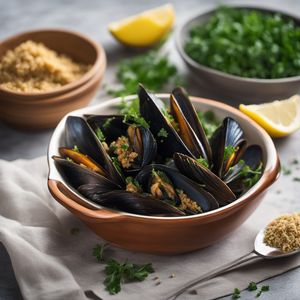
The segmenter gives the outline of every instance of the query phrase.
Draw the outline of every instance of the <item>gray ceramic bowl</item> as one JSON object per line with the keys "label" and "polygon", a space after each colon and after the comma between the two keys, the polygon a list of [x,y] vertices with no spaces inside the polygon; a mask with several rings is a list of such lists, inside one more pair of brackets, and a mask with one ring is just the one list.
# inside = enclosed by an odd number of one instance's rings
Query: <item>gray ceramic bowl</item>
{"label": "gray ceramic bowl", "polygon": [[[231,75],[205,66],[198,63],[185,53],[184,48],[190,29],[197,24],[203,24],[207,22],[210,17],[214,14],[216,9],[213,9],[205,13],[199,14],[185,22],[181,28],[177,31],[176,38],[176,45],[179,52],[182,57],[191,70],[198,75],[199,81],[208,90],[217,97],[220,95],[224,98],[232,100],[237,103],[260,103],[272,100],[287,98],[294,94],[298,93],[300,89],[300,76],[276,79],[261,79],[249,78]],[[255,6],[244,5],[232,5],[236,8],[246,8],[253,9],[265,12],[279,12],[284,15],[294,19],[300,26],[300,18],[296,17],[296,16],[284,13],[275,9],[264,8]],[[192,75],[194,79],[196,76]]]}

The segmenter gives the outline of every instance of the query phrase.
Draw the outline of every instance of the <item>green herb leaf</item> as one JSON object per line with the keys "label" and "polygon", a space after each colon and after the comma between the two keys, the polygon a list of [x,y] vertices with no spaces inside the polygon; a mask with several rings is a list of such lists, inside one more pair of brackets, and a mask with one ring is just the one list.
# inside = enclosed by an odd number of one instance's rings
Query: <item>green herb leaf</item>
{"label": "green herb leaf", "polygon": [[106,129],[110,127],[111,123],[115,118],[113,117],[109,118],[103,123],[103,128]]}
{"label": "green herb leaf", "polygon": [[227,161],[232,155],[235,151],[235,148],[233,146],[229,145],[225,147],[224,152],[224,161]]}
{"label": "green herb leaf", "polygon": [[250,282],[247,288],[250,292],[251,291],[257,290],[257,286],[255,282],[251,281],[253,282]]}
{"label": "green herb leaf", "polygon": [[155,51],[150,51],[145,54],[138,55],[132,58],[124,60],[117,66],[117,78],[121,83],[122,87],[119,89],[111,89],[107,92],[116,96],[124,96],[128,95],[135,94],[138,84],[141,83],[149,90],[156,92],[160,92],[165,85],[169,83],[173,83],[178,80],[177,71],[176,67],[169,61],[168,55],[162,55]]}
{"label": "green herb leaf", "polygon": [[284,166],[281,167],[283,175],[290,175],[292,173],[291,169],[288,168]]}
{"label": "green herb leaf", "polygon": [[193,26],[190,31],[184,48],[186,53],[194,60],[203,65],[231,74],[244,77],[257,78],[281,78],[300,75],[300,28],[294,20],[279,13],[270,13],[252,9],[236,8],[221,6],[205,23]]}
{"label": "green herb leaf", "polygon": [[256,298],[260,297],[262,293],[262,292],[266,292],[270,290],[270,287],[267,285],[263,285],[260,290],[256,295]]}
{"label": "green herb leaf", "polygon": [[271,290],[269,289],[271,288],[267,285],[264,285],[261,287],[261,291],[264,292]]}
{"label": "green herb leaf", "polygon": [[127,124],[135,124],[143,126],[143,127],[148,129],[150,127],[149,125],[144,118],[139,115],[141,114],[132,113],[134,114],[128,114],[124,115],[124,117],[123,122]]}
{"label": "green herb leaf", "polygon": [[197,162],[204,166],[204,167],[209,168],[209,164],[207,160],[201,157],[200,156],[197,160]]}
{"label": "green herb leaf", "polygon": [[98,126],[95,131],[96,135],[101,142],[104,142],[105,141],[105,137],[102,131]]}
{"label": "green herb leaf", "polygon": [[300,177],[294,177],[293,180],[294,181],[300,182]]}
{"label": "green herb leaf", "polygon": [[114,157],[111,157],[112,162],[117,171],[121,174],[122,174],[122,169],[117,157],[113,156]]}
{"label": "green herb leaf", "polygon": [[235,288],[232,295],[232,299],[239,299],[240,297],[240,290],[237,288]]}
{"label": "green herb leaf", "polygon": [[105,269],[106,277],[104,281],[106,288],[110,294],[115,294],[121,291],[121,284],[124,282],[143,281],[149,274],[155,272],[151,264],[139,265],[127,262],[123,263],[118,262],[117,260],[112,259],[108,261]]}
{"label": "green herb leaf", "polygon": [[106,244],[102,244],[104,245],[98,244],[97,243],[95,247],[94,247],[92,251],[92,255],[96,258],[98,262],[100,262],[104,261],[103,255],[105,248],[108,245]]}
{"label": "green herb leaf", "polygon": [[75,144],[72,150],[78,152],[79,153],[80,152],[78,146],[76,145]]}
{"label": "green herb leaf", "polygon": [[167,138],[168,136],[168,135],[167,131],[163,128],[161,128],[157,135],[158,137],[162,137]]}
{"label": "green herb leaf", "polygon": [[298,159],[293,159],[291,163],[294,165],[300,164],[299,163]]}
{"label": "green herb leaf", "polygon": [[201,123],[204,130],[208,138],[210,138],[215,130],[217,129],[220,124],[220,122],[216,117],[213,111],[207,110],[209,111],[204,112],[200,111],[197,111],[198,118]]}
{"label": "green herb leaf", "polygon": [[244,177],[243,182],[244,183],[246,187],[250,188],[251,187],[260,179],[262,173],[262,169],[263,167],[261,162],[258,167],[254,170],[253,170],[247,165],[245,165],[240,173],[240,177]]}

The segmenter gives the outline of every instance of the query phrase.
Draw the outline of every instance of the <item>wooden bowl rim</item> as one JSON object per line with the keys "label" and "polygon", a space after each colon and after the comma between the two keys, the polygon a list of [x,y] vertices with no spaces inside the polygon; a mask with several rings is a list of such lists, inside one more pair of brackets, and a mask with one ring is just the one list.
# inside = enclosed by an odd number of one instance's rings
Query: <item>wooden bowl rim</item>
{"label": "wooden bowl rim", "polygon": [[41,98],[40,102],[41,101],[46,98],[52,97],[55,95],[63,94],[77,87],[82,85],[97,73],[99,69],[104,64],[106,64],[106,55],[103,46],[87,36],[87,35],[71,30],[56,28],[44,28],[46,29],[31,30],[18,33],[5,39],[0,42],[0,46],[15,40],[19,39],[25,35],[29,34],[42,33],[56,33],[60,34],[62,33],[71,35],[79,38],[85,42],[93,47],[96,53],[96,59],[94,63],[91,68],[78,79],[52,91],[38,92],[33,92],[27,93],[14,91],[4,88],[0,86],[0,92],[7,95],[5,97],[16,97],[23,100],[31,100],[31,98]]}

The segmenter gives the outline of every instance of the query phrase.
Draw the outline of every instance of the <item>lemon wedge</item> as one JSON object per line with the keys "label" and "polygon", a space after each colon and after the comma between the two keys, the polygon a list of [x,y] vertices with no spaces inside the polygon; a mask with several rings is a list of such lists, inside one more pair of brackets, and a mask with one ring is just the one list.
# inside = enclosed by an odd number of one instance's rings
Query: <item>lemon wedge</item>
{"label": "lemon wedge", "polygon": [[241,104],[239,107],[240,110],[251,118],[264,128],[268,132],[270,136],[275,137],[281,137],[289,135],[295,131],[300,128],[300,95],[295,95],[290,98],[285,100],[277,100],[270,103],[266,103],[258,105],[245,105]]}
{"label": "lemon wedge", "polygon": [[170,3],[156,8],[145,11],[137,15],[129,17],[120,21],[109,24],[109,30],[116,39],[123,43],[127,45],[139,47],[145,47],[150,46],[157,42],[171,29],[175,19],[175,15],[173,7]]}

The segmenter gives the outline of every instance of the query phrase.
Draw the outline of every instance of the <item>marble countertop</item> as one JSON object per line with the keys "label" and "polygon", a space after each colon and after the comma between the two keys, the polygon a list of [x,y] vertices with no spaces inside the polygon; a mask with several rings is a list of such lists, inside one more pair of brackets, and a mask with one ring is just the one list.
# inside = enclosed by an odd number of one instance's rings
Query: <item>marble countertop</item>
{"label": "marble countertop", "polygon": [[[138,1],[127,1],[115,0],[106,1],[102,0],[58,0],[50,1],[28,0],[11,0],[7,1],[0,1],[0,17],[1,21],[0,34],[0,40],[18,32],[36,28],[63,27],[79,31],[89,35],[97,41],[102,43],[108,55],[108,68],[103,82],[110,83],[114,81],[115,64],[121,59],[135,54],[117,43],[109,34],[107,30],[107,24],[112,21],[117,20],[140,11],[163,4],[164,2],[158,0]],[[48,130],[37,132],[25,132],[14,129],[0,122],[0,138],[1,142],[0,153],[0,159],[13,160],[21,158],[26,159],[37,157],[46,154],[48,143],[53,130]],[[277,197],[276,204],[281,206],[283,212],[300,210],[300,202],[296,200],[295,195],[300,192],[300,183],[292,180],[293,177],[300,175],[299,167],[295,167],[291,175],[281,177],[271,189],[268,197]],[[263,284],[270,284],[271,291],[262,295],[263,299],[300,299],[299,283],[300,279],[300,268],[267,280]],[[4,248],[0,242],[0,300],[13,300],[22,299],[13,272],[10,260]],[[192,14],[206,10],[221,2],[217,0],[189,0],[181,1],[168,1],[174,4],[177,15],[177,26]],[[300,161],[300,131],[290,137],[285,139],[275,141],[283,166],[288,166],[295,157]],[[175,49],[172,39],[168,43],[168,52],[171,58],[179,68],[180,72],[187,75],[190,94],[207,97],[213,97],[209,90],[205,91],[199,88],[196,81],[188,76],[187,72]],[[267,0],[265,4],[271,7],[280,8],[288,12],[300,14],[300,1],[296,0]],[[100,89],[91,105],[104,101],[109,97]],[[225,1],[221,3],[247,3],[261,5],[262,1]],[[242,299],[254,299],[254,295],[246,291],[241,293]]]}

